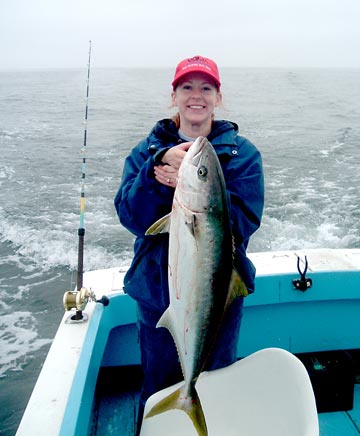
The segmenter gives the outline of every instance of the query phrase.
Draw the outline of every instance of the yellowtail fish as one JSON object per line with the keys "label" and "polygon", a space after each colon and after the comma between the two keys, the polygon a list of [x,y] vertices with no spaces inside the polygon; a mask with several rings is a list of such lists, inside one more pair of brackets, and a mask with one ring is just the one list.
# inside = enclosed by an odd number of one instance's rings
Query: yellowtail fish
{"label": "yellowtail fish", "polygon": [[171,213],[159,220],[148,229],[147,234],[152,235],[169,231],[169,289],[170,305],[158,322],[157,327],[166,327],[171,333],[177,348],[185,381],[179,389],[155,405],[145,417],[148,418],[172,409],[181,409],[189,415],[199,436],[207,436],[207,426],[198,394],[195,387],[199,375],[203,369],[215,338],[226,306],[236,297],[247,293],[245,286],[232,265],[232,238],[226,188],[222,169],[214,148],[206,138],[198,137],[187,152],[179,169],[178,180],[174,195]]}

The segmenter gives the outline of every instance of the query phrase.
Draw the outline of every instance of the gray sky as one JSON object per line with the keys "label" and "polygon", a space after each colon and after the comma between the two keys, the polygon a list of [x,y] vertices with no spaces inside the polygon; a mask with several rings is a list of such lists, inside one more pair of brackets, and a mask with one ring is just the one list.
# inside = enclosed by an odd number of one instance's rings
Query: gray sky
{"label": "gray sky", "polygon": [[83,67],[87,62],[88,40],[93,40],[92,67],[147,66],[151,67],[174,66],[181,59],[198,54],[214,58],[220,66],[287,67],[360,67],[360,0],[176,0],[0,0],[0,69]]}

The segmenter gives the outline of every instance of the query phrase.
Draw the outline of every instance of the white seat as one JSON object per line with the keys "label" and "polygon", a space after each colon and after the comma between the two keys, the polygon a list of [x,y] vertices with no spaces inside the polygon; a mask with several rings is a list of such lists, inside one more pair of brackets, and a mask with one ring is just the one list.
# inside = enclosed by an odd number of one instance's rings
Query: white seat
{"label": "white seat", "polygon": [[[205,416],[209,436],[319,436],[318,419],[314,395],[309,377],[305,368],[298,358],[285,350],[274,348],[269,348],[257,352],[242,360],[235,363],[229,367],[201,374],[196,385]],[[148,418],[144,418],[141,431],[141,436],[197,436],[197,432],[187,414],[179,410],[173,410]],[[159,401],[177,388],[181,383],[158,392],[149,398],[146,404],[144,416]]]}

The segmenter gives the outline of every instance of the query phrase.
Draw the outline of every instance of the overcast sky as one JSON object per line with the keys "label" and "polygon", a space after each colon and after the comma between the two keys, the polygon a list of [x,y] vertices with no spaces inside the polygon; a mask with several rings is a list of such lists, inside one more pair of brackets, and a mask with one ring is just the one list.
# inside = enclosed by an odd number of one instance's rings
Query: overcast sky
{"label": "overcast sky", "polygon": [[214,58],[220,66],[291,67],[360,67],[360,0],[147,0],[0,0],[0,69],[83,67],[87,62],[88,40],[92,40],[92,67],[163,66],[174,67],[179,60],[198,54]]}

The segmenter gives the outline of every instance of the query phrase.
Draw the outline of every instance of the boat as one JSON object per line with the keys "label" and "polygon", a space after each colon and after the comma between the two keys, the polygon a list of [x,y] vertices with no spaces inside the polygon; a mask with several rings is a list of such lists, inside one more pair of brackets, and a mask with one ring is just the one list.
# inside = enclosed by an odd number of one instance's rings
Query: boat
{"label": "boat", "polygon": [[[256,292],[245,299],[244,311],[238,349],[238,362],[227,368],[201,374],[197,383],[209,430],[209,436],[216,434],[215,428],[223,428],[221,420],[234,429],[221,432],[226,436],[233,434],[250,435],[356,436],[360,433],[360,249],[306,249],[287,251],[254,253],[248,254],[257,269]],[[122,290],[125,271],[118,268],[84,272],[83,290],[67,292],[67,308],[71,310],[65,312],[17,431],[16,436],[43,435],[79,436],[84,435],[134,435],[136,408],[142,377],[136,325],[136,303]],[[172,411],[144,420],[142,435],[161,434],[197,435],[186,413]],[[167,392],[160,392],[147,401],[156,401]]]}

